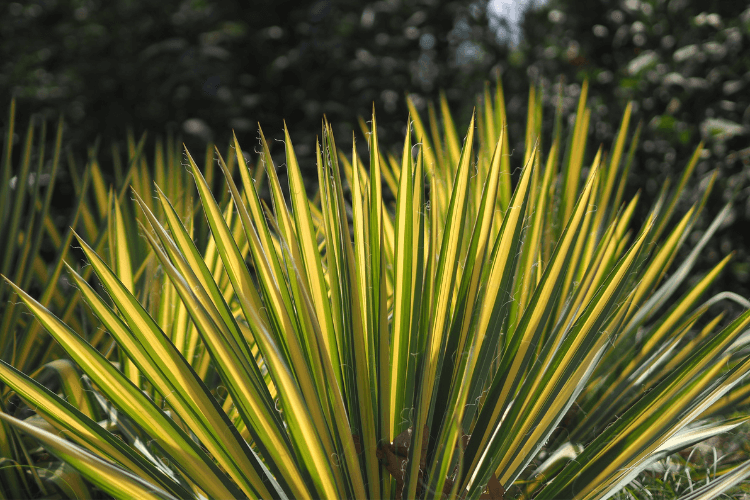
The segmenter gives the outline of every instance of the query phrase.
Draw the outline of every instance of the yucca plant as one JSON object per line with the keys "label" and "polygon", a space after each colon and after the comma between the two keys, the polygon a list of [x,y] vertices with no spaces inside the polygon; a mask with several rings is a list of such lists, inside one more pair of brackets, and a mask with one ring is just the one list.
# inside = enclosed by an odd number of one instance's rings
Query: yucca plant
{"label": "yucca plant", "polygon": [[[81,324],[72,313],[77,299],[69,293],[59,279],[72,237],[72,232],[61,234],[52,218],[51,203],[60,163],[63,131],[62,121],[58,122],[51,153],[48,149],[47,124],[33,117],[29,122],[21,147],[14,149],[16,102],[12,101],[9,109],[0,173],[0,233],[3,237],[0,247],[0,271],[25,288],[35,290],[41,302],[80,330]],[[14,300],[11,288],[4,281],[0,286],[0,358],[43,379],[55,373],[61,374],[73,366],[62,362],[52,362],[43,373],[37,368],[58,356],[39,324],[22,313],[24,308]],[[6,496],[17,496],[28,489],[28,476],[18,467],[26,462],[27,451],[17,438],[12,426],[2,422],[0,426],[0,481]],[[80,210],[75,210],[67,225],[76,226]],[[10,389],[0,381],[0,394],[7,396]],[[53,254],[55,259],[50,262],[41,255],[43,250]],[[4,397],[0,402],[0,411],[8,411]],[[33,471],[37,479],[45,473]]]}
{"label": "yucca plant", "polygon": [[[324,121],[317,149],[318,193],[308,198],[288,130],[284,129],[290,208],[261,130],[261,161],[268,178],[272,208],[259,196],[254,177],[235,138],[235,168],[215,150],[229,190],[218,203],[200,168],[186,150],[186,164],[195,181],[208,234],[194,238],[196,219],[178,191],[167,195],[158,181],[154,197],[139,184],[131,191],[141,214],[124,215],[128,200],[114,196],[108,204],[109,264],[82,236],[77,239],[99,281],[93,284],[70,265],[69,274],[114,345],[103,354],[9,279],[15,292],[83,373],[78,383],[54,393],[5,362],[0,363],[0,379],[15,392],[0,419],[40,442],[46,451],[75,468],[88,483],[117,498],[506,498],[519,495],[541,499],[613,497],[643,471],[673,453],[739,425],[747,419],[732,414],[748,396],[742,384],[750,368],[746,345],[750,311],[729,322],[712,309],[721,300],[747,301],[728,292],[705,300],[704,294],[730,257],[694,282],[690,272],[697,254],[728,216],[722,210],[682,262],[674,261],[700,217],[705,196],[673,222],[681,189],[695,168],[701,145],[673,191],[666,186],[642,225],[632,223],[638,197],[625,201],[624,186],[640,127],[625,155],[631,109],[627,109],[610,155],[599,149],[584,169],[589,114],[584,84],[573,129],[564,145],[560,108],[549,147],[543,141],[540,90],[530,89],[525,157],[512,176],[502,87],[487,89],[462,145],[444,98],[440,101],[441,123],[430,106],[429,133],[412,104],[402,154],[384,156],[379,147],[375,115],[363,126],[369,153],[368,170],[354,145],[350,157],[337,149],[330,126]],[[716,478],[709,495],[747,477],[749,465],[741,462]],[[94,494],[80,480],[64,494]],[[133,268],[154,266],[136,277]],[[136,250],[138,237],[149,244]]]}
{"label": "yucca plant", "polygon": [[[0,270],[24,288],[39,291],[44,305],[59,311],[62,318],[79,330],[84,330],[76,313],[80,296],[60,279],[73,237],[72,227],[101,247],[107,242],[108,195],[101,170],[95,156],[96,145],[89,150],[90,157],[85,169],[79,169],[69,149],[67,156],[71,186],[74,192],[71,216],[61,229],[55,219],[52,201],[62,166],[64,125],[61,117],[57,125],[52,154],[48,150],[47,123],[34,117],[29,122],[20,153],[14,147],[16,103],[14,99],[10,106],[0,172],[0,232],[5,236],[0,247]],[[0,286],[2,320],[0,324],[0,357],[24,370],[33,371],[60,356],[38,323],[26,320],[16,302],[8,301],[10,288],[4,281]],[[149,172],[144,161],[140,157],[145,136],[137,146],[130,135],[128,139],[130,162],[125,179],[119,179],[115,186],[121,199],[129,191],[130,179],[138,181]],[[118,161],[114,162],[119,174],[122,169]],[[157,143],[157,157],[161,146]],[[97,339],[88,339],[96,345]],[[119,160],[116,149],[114,159]],[[161,171],[171,172],[162,166]]]}
{"label": "yucca plant", "polygon": [[[6,130],[0,174],[0,234],[4,234],[3,243],[0,247],[0,268],[3,274],[10,276],[25,288],[41,288],[42,302],[46,305],[63,306],[64,298],[57,288],[58,276],[62,268],[62,260],[70,244],[70,239],[63,245],[63,238],[50,218],[50,206],[59,164],[62,140],[62,121],[58,125],[52,155],[45,153],[47,128],[44,122],[39,127],[33,119],[29,121],[21,153],[14,155],[13,140],[15,133],[15,100],[10,107]],[[26,325],[20,313],[22,308],[13,303],[5,304],[9,297],[10,288],[4,282],[0,287],[0,295],[2,319],[0,326],[0,358],[14,362],[25,368],[29,352],[39,350],[33,344],[39,333],[38,326]],[[45,237],[53,242],[52,247],[62,254],[58,259],[60,268],[50,272],[40,254]],[[25,335],[15,336],[18,330],[29,327]],[[47,171],[47,162],[52,163]],[[75,226],[75,219],[69,224]]]}
{"label": "yucca plant", "polygon": [[[68,173],[74,195],[71,215],[62,229],[56,221],[52,198],[66,157],[63,146],[63,121],[58,121],[50,155],[46,121],[35,118],[30,119],[21,148],[14,148],[16,103],[12,100],[8,116],[0,174],[0,233],[5,235],[0,250],[0,269],[15,282],[39,296],[43,304],[84,335],[88,342],[104,352],[114,353],[111,339],[100,329],[84,327],[88,322],[97,320],[88,310],[79,308],[81,295],[61,276],[75,228],[99,249],[110,254],[112,263],[117,260],[115,233],[110,239],[108,219],[136,231],[136,222],[127,211],[115,210],[113,201],[129,194],[129,186],[144,186],[147,193],[153,176],[173,195],[178,192],[186,203],[192,200],[192,178],[181,168],[179,155],[174,154],[176,143],[170,139],[165,143],[157,141],[153,159],[148,165],[143,154],[145,134],[137,144],[131,133],[127,138],[127,163],[123,165],[119,149],[113,144],[111,157],[115,175],[114,189],[108,191],[97,157],[97,146],[90,147],[86,169],[80,169],[69,149],[67,153]],[[14,300],[11,288],[3,281],[0,285],[0,358],[51,388],[80,386],[80,377],[70,359],[62,359],[60,347],[31,316],[23,313],[24,307]],[[44,464],[35,460],[29,448],[10,425],[0,422],[0,483],[5,497],[20,498],[35,489],[45,491],[46,482],[53,489],[68,482],[82,484],[80,479],[70,480],[79,473],[66,465],[57,465],[54,474],[45,469]],[[126,256],[136,259],[148,245],[136,239],[125,245],[127,252],[120,252],[120,261]],[[0,410],[8,411],[7,404],[12,398],[12,390],[0,380]],[[149,259],[133,270],[134,278],[151,269]],[[94,270],[87,268],[80,272],[88,279]]]}

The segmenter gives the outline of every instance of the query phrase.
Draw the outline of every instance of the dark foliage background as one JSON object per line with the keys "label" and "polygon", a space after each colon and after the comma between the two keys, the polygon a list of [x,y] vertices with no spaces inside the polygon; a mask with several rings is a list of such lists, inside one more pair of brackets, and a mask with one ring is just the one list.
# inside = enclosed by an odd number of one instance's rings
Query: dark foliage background
{"label": "dark foliage background", "polygon": [[74,155],[85,159],[85,147],[100,136],[103,144],[124,140],[126,128],[161,136],[171,130],[199,152],[208,139],[225,145],[233,128],[247,148],[255,147],[258,121],[269,139],[281,139],[284,118],[288,124],[302,165],[314,183],[313,144],[324,113],[333,124],[340,147],[349,147],[352,128],[358,132],[357,115],[368,117],[374,102],[385,148],[398,148],[407,116],[404,96],[410,94],[421,109],[444,89],[461,127],[467,125],[476,92],[501,72],[508,102],[510,136],[516,151],[522,151],[528,81],[541,85],[545,93],[546,117],[551,120],[559,89],[568,119],[572,120],[582,80],[589,77],[592,112],[589,153],[602,143],[609,149],[628,99],[636,103],[635,119],[645,126],[627,189],[633,195],[639,188],[644,195],[643,212],[652,204],[666,178],[681,170],[698,142],[704,138],[707,147],[686,201],[694,200],[709,172],[717,168],[721,175],[706,214],[716,214],[727,200],[735,198],[733,223],[722,230],[700,264],[703,270],[734,249],[738,256],[717,287],[749,296],[750,262],[747,251],[750,234],[750,200],[748,182],[750,111],[750,10],[740,2],[711,0],[554,0],[528,10],[522,23],[522,43],[508,46],[508,20],[492,19],[485,0],[383,0],[375,2],[324,0],[305,3],[284,1],[134,0],[32,0],[0,4],[0,103],[18,98],[19,115],[53,118],[63,111],[67,122],[66,140]]}
{"label": "dark foliage background", "polygon": [[[668,176],[675,177],[687,163],[699,141],[704,140],[706,147],[698,164],[695,180],[687,187],[686,206],[697,198],[713,170],[720,173],[701,227],[730,200],[734,200],[731,222],[723,227],[703,255],[698,267],[705,271],[731,251],[736,251],[735,258],[716,286],[716,290],[731,290],[747,298],[750,293],[750,188],[748,184],[750,177],[750,55],[750,9],[746,2],[679,0],[550,0],[543,8],[528,12],[523,23],[525,38],[522,48],[530,76],[552,89],[559,75],[566,75],[568,106],[572,107],[579,88],[577,84],[586,76],[590,78],[592,147],[601,142],[610,146],[627,101],[634,101],[637,119],[643,120],[645,126],[629,183],[629,191],[641,190],[647,203],[641,205],[642,212],[652,203]],[[696,243],[702,233],[699,229],[689,237]],[[547,93],[553,99],[555,91]]]}
{"label": "dark foliage background", "polygon": [[348,140],[358,115],[368,116],[374,102],[384,126],[385,141],[394,141],[406,123],[405,93],[411,93],[421,107],[442,88],[453,103],[463,102],[477,90],[492,68],[508,51],[497,44],[486,17],[486,1],[443,2],[438,0],[361,2],[349,0],[292,1],[124,0],[39,0],[7,4],[0,26],[0,59],[0,94],[6,102],[12,93],[18,97],[22,110],[50,115],[63,111],[69,124],[67,137],[75,144],[87,144],[100,134],[105,141],[122,140],[127,126],[160,134],[170,127],[192,143],[209,140],[225,142],[234,128],[243,144],[253,144],[259,121],[268,137],[282,137],[283,118],[288,124],[298,153],[310,159],[323,114],[332,122],[341,140]]}

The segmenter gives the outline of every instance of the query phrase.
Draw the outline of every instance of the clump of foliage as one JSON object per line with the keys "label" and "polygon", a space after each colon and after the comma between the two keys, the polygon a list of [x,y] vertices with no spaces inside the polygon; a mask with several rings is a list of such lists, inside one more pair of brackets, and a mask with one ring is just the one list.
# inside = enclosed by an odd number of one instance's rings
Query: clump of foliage
{"label": "clump of foliage", "polygon": [[[632,220],[638,198],[624,200],[624,187],[640,128],[629,143],[631,108],[626,110],[610,154],[599,149],[589,164],[584,162],[589,119],[585,83],[569,140],[564,142],[560,112],[549,145],[541,133],[541,95],[530,89],[523,161],[512,168],[502,87],[486,91],[462,145],[444,98],[426,126],[412,105],[401,157],[381,152],[375,115],[363,126],[368,148],[367,163],[353,146],[351,157],[337,148],[330,125],[325,120],[315,149],[319,191],[308,197],[290,135],[284,128],[289,207],[262,131],[259,167],[252,171],[235,138],[232,156],[215,155],[228,187],[219,201],[187,149],[184,157],[201,202],[193,207],[183,170],[173,178],[164,162],[155,162],[156,197],[145,179],[143,162],[133,161],[129,171],[136,212],[124,197],[108,196],[107,245],[97,249],[80,236],[78,242],[99,282],[95,283],[69,264],[69,275],[112,343],[99,350],[14,283],[10,285],[84,375],[68,376],[56,394],[4,361],[0,363],[0,378],[9,388],[0,417],[14,444],[39,456],[25,440],[28,435],[77,472],[76,493],[91,497],[95,487],[117,498],[505,498],[519,494],[540,499],[613,497],[647,468],[675,452],[742,424],[748,418],[731,416],[748,399],[743,383],[750,369],[746,340],[750,310],[730,320],[713,308],[724,300],[748,303],[730,292],[706,299],[705,292],[729,261],[728,255],[681,296],[676,295],[701,250],[730,213],[725,207],[684,260],[674,261],[705,205],[705,196],[675,221],[677,201],[701,154],[700,144],[672,192],[664,190],[640,226]],[[46,487],[43,478],[16,467],[18,490],[4,491],[10,497]],[[720,491],[749,472],[741,460],[710,484]],[[271,207],[257,194],[261,174],[268,179]],[[211,232],[194,237],[197,220],[205,220]]]}

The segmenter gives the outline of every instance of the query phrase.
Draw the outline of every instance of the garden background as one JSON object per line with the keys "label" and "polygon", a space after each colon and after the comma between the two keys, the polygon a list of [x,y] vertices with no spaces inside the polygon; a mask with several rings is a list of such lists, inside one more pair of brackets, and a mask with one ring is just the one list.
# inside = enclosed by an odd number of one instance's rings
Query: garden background
{"label": "garden background", "polygon": [[[203,147],[207,140],[226,145],[233,129],[242,144],[256,144],[258,121],[270,139],[281,139],[284,119],[291,131],[307,181],[316,183],[313,156],[316,132],[325,113],[343,145],[360,117],[369,115],[372,104],[390,127],[381,127],[381,141],[387,149],[399,148],[407,115],[405,96],[410,95],[421,112],[444,91],[462,129],[485,82],[501,76],[508,97],[509,135],[516,151],[522,151],[528,84],[540,84],[545,95],[545,128],[549,129],[560,89],[566,114],[572,122],[582,81],[590,79],[589,101],[592,106],[589,154],[600,144],[610,147],[626,102],[633,99],[636,120],[643,120],[644,128],[627,188],[630,195],[641,189],[647,203],[640,204],[645,215],[667,177],[683,168],[701,138],[707,145],[697,169],[695,191],[712,169],[721,172],[707,214],[714,214],[734,196],[732,223],[725,226],[704,255],[700,269],[706,269],[732,250],[737,252],[728,272],[716,283],[716,290],[731,290],[748,297],[750,280],[748,256],[750,209],[748,185],[750,94],[750,10],[741,2],[681,0],[556,0],[518,4],[485,1],[383,0],[376,2],[321,0],[316,2],[172,0],[153,2],[134,0],[37,0],[4,3],[0,31],[0,103],[17,98],[19,115],[54,121],[61,112],[66,121],[65,146],[79,163],[86,158],[87,148],[98,139],[102,152],[110,152],[112,143],[124,144],[127,130],[149,134],[147,141],[170,134],[180,135],[189,147]],[[64,225],[72,188],[67,169],[61,169],[56,201],[59,222]],[[103,169],[110,172],[107,154],[100,154]]]}

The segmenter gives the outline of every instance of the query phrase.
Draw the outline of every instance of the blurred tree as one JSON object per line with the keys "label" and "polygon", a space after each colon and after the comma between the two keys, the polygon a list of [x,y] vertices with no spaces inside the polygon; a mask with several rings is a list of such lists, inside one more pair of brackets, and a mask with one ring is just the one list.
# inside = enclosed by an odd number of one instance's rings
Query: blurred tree
{"label": "blurred tree", "polygon": [[5,102],[15,93],[23,110],[53,114],[64,110],[69,126],[68,138],[78,145],[88,144],[99,134],[105,141],[122,139],[127,126],[160,134],[169,125],[190,139],[225,141],[234,128],[244,144],[253,145],[259,120],[268,136],[281,138],[282,119],[286,120],[299,154],[309,161],[302,166],[313,173],[312,156],[323,113],[333,123],[341,141],[348,141],[358,115],[369,116],[372,105],[394,125],[382,131],[385,144],[400,142],[407,115],[404,96],[409,91],[420,108],[442,88],[454,104],[468,100],[508,51],[497,42],[487,20],[487,0],[442,2],[437,0],[383,0],[375,2],[327,0],[305,3],[277,0],[235,1],[187,0],[33,0],[3,4],[0,25],[0,96]]}
{"label": "blurred tree", "polygon": [[592,107],[590,132],[593,146],[603,143],[608,146],[617,132],[618,123],[627,102],[635,101],[635,120],[643,119],[645,127],[629,187],[632,193],[639,188],[645,195],[646,204],[652,203],[668,175],[672,175],[685,165],[700,140],[706,140],[706,148],[697,167],[698,182],[692,186],[688,201],[693,201],[708,171],[718,169],[718,184],[710,201],[714,206],[708,213],[716,213],[724,203],[735,196],[734,224],[725,228],[705,257],[706,267],[734,249],[737,253],[731,268],[717,288],[733,290],[747,296],[750,292],[750,232],[746,229],[750,223],[750,138],[750,95],[747,91],[750,81],[750,11],[746,2],[678,0],[550,0],[545,5],[528,11],[523,22],[524,39],[521,48],[531,77],[547,88],[547,104],[552,107],[559,89],[558,76],[564,74],[563,104],[572,116],[583,77],[590,78],[589,102]]}

